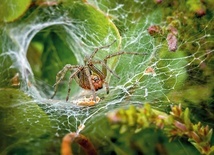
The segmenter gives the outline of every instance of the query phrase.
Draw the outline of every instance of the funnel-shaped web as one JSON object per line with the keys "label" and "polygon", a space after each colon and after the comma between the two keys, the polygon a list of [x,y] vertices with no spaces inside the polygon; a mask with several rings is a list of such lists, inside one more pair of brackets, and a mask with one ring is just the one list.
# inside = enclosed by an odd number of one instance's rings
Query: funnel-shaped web
{"label": "funnel-shaped web", "polygon": [[[16,127],[16,132],[10,135],[26,136],[7,147],[2,152],[6,154],[25,144],[25,140],[30,142],[37,150],[26,145],[27,150],[39,154],[52,151],[47,148],[60,147],[61,137],[70,132],[82,132],[88,134],[98,144],[102,138],[106,141],[99,147],[105,147],[110,143],[105,136],[109,134],[108,129],[102,129],[108,126],[104,116],[108,112],[120,108],[125,108],[131,105],[142,106],[146,103],[150,103],[156,107],[167,110],[168,105],[189,101],[191,106],[195,107],[199,100],[204,102],[212,92],[213,84],[207,87],[207,83],[213,78],[211,65],[213,52],[213,35],[211,29],[214,20],[208,16],[204,24],[199,23],[203,18],[196,18],[190,29],[191,21],[185,16],[185,12],[175,12],[176,5],[185,8],[186,4],[175,4],[171,11],[168,6],[171,2],[166,2],[161,5],[152,1],[134,1],[118,2],[88,1],[87,3],[77,2],[63,3],[55,6],[37,7],[32,9],[20,20],[5,25],[2,30],[1,53],[0,57],[2,61],[0,77],[2,88],[11,84],[10,79],[17,73],[19,74],[20,90],[6,89],[4,93],[13,94],[17,100],[13,99],[11,103],[8,107],[16,109],[18,117],[12,119],[19,122]],[[75,104],[80,100],[93,94],[89,91],[82,90],[74,80],[71,84],[71,92],[69,102],[65,101],[68,89],[69,71],[60,84],[55,99],[49,99],[53,93],[56,75],[66,64],[77,65],[84,65],[84,56],[89,56],[95,49],[109,44],[116,39],[116,43],[109,47],[99,50],[95,56],[95,60],[102,60],[108,55],[120,51],[146,53],[146,55],[122,55],[108,60],[108,65],[120,78],[119,80],[109,72],[106,79],[109,83],[110,93],[106,95],[105,88],[95,93],[101,100],[93,106],[80,106]],[[27,123],[29,128],[27,136],[17,126],[26,126]],[[196,95],[194,89],[203,89],[204,95]],[[59,148],[54,148],[54,152],[58,152]],[[101,65],[97,64],[97,68],[101,69]],[[36,139],[34,144],[30,138]],[[153,32],[154,25],[158,25]],[[2,105],[7,104],[3,100]],[[17,102],[14,106],[12,102]]]}

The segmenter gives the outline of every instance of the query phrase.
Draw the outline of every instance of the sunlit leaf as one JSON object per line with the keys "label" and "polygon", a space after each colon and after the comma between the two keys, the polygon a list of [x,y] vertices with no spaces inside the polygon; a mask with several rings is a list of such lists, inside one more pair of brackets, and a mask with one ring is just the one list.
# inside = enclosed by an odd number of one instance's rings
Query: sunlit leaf
{"label": "sunlit leaf", "polygon": [[1,16],[0,17],[0,22],[9,22],[13,21],[23,15],[24,13],[29,7],[31,3],[31,0],[1,0],[0,11]]}

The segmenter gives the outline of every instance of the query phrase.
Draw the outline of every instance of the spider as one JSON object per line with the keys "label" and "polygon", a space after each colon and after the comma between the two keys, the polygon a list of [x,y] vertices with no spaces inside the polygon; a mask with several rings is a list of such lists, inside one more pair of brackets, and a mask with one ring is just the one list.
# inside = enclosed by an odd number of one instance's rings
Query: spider
{"label": "spider", "polygon": [[[66,64],[63,68],[63,69],[58,72],[56,76],[56,82],[54,85],[54,93],[51,98],[51,100],[55,96],[57,91],[58,85],[63,79],[66,73],[70,70],[71,74],[69,78],[68,86],[68,90],[67,94],[66,101],[68,101],[70,92],[71,90],[71,83],[74,78],[78,85],[84,89],[93,91],[92,92],[94,101],[96,101],[96,91],[103,88],[103,84],[105,85],[107,95],[109,92],[109,85],[107,81],[105,79],[107,75],[107,70],[119,79],[120,78],[114,71],[109,68],[107,64],[107,60],[113,57],[125,54],[139,55],[141,54],[145,55],[146,53],[129,52],[121,51],[118,52],[113,54],[108,55],[102,60],[95,60],[93,59],[96,53],[101,49],[110,47],[112,44],[116,42],[116,40],[114,40],[111,44],[97,48],[94,51],[89,57],[85,57],[85,65],[76,65]],[[98,69],[95,65],[96,64],[101,64],[102,66],[102,70]]]}

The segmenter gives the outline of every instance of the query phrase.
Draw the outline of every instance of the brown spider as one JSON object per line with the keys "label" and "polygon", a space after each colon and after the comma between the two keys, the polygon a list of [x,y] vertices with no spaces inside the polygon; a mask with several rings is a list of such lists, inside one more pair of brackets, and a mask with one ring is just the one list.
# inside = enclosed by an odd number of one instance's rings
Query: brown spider
{"label": "brown spider", "polygon": [[[57,91],[58,85],[62,80],[67,72],[69,71],[71,72],[71,76],[69,78],[68,91],[66,99],[66,101],[68,101],[71,88],[70,88],[73,77],[75,80],[79,85],[81,87],[87,90],[92,90],[93,94],[93,98],[95,102],[96,100],[96,95],[95,91],[99,90],[99,89],[103,88],[103,83],[104,85],[105,83],[107,95],[109,92],[109,87],[108,82],[105,81],[107,70],[111,73],[118,78],[119,78],[119,76],[107,66],[107,59],[124,54],[128,54],[137,55],[143,54],[145,55],[147,53],[127,52],[122,51],[112,54],[108,55],[102,60],[104,61],[98,60],[93,60],[94,57],[97,52],[101,49],[110,47],[112,44],[116,42],[116,40],[110,44],[109,45],[97,48],[95,50],[90,56],[85,58],[85,65],[74,65],[68,64],[63,67],[63,69],[58,72],[56,76],[56,82],[54,85],[54,93],[51,98],[55,96]],[[102,71],[97,68],[94,64],[101,64],[102,66]]]}

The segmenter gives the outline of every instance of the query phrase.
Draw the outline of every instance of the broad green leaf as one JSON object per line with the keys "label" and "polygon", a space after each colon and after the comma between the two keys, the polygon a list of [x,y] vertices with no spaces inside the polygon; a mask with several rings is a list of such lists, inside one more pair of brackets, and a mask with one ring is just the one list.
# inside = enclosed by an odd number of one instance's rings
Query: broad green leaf
{"label": "broad green leaf", "polygon": [[9,89],[0,89],[0,122],[1,126],[0,131],[0,154],[16,154],[18,155],[29,154],[33,152],[36,154],[43,152],[41,149],[47,147],[47,142],[52,136],[51,124],[48,117],[44,112],[38,105],[37,103],[33,102],[31,98],[27,95],[21,91],[17,89]]}
{"label": "broad green leaf", "polygon": [[31,0],[1,0],[0,9],[0,22],[9,22],[13,21],[23,15],[25,12],[29,7],[31,3]]}

